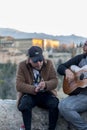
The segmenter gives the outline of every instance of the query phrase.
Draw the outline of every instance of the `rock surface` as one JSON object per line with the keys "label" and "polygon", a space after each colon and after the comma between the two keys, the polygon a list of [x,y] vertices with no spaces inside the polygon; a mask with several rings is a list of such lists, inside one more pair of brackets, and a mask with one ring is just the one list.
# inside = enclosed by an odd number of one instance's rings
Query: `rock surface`
{"label": "rock surface", "polygon": [[[23,124],[21,112],[19,112],[16,106],[16,100],[9,100],[5,99],[7,100],[0,100],[0,130],[20,130],[20,125]],[[45,110],[37,107],[35,107],[32,112],[32,130],[47,130],[48,126],[48,111]],[[59,118],[57,123],[56,130],[68,130],[68,124],[59,114]],[[82,114],[83,118],[87,121],[87,114],[86,112]],[[77,130],[72,126],[70,125],[70,130]]]}

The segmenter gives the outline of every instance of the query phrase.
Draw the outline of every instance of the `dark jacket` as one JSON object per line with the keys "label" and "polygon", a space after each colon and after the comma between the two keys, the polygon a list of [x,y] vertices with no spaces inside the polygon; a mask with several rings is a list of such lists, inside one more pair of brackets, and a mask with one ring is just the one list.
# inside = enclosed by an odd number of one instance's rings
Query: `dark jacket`
{"label": "dark jacket", "polygon": [[87,54],[83,53],[85,54],[81,54],[76,56],[64,63],[60,65],[59,66],[57,70],[57,72],[61,75],[65,75],[65,71],[68,67],[69,69],[71,65],[75,65],[79,66],[80,61],[85,58],[86,58]]}

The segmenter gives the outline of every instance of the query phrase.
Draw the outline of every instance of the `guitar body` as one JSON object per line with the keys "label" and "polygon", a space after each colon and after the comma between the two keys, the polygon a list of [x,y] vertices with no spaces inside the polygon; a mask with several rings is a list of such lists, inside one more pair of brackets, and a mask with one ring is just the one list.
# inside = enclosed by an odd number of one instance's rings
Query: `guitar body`
{"label": "guitar body", "polygon": [[87,87],[87,78],[82,80],[80,80],[80,75],[85,72],[87,72],[87,71],[83,70],[80,71],[76,73],[74,73],[74,79],[69,82],[70,81],[66,80],[65,76],[63,82],[63,89],[64,93],[69,95],[75,91],[79,88],[83,88]]}

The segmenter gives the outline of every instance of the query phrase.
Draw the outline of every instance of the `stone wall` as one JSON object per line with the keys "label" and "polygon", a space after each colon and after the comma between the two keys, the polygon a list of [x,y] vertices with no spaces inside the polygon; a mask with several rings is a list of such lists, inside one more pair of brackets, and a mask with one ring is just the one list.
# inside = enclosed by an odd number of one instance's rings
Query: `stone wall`
{"label": "stone wall", "polygon": [[[23,123],[22,118],[21,112],[19,112],[16,106],[16,100],[0,100],[0,130],[20,130],[20,125]],[[47,130],[48,126],[48,111],[47,111],[43,109],[41,109],[37,107],[35,107],[32,112],[32,130]],[[68,124],[59,114],[59,118],[57,123],[56,130],[68,130]],[[86,112],[82,114],[83,118],[87,121],[87,114]],[[77,130],[72,126],[70,125],[70,130]]]}

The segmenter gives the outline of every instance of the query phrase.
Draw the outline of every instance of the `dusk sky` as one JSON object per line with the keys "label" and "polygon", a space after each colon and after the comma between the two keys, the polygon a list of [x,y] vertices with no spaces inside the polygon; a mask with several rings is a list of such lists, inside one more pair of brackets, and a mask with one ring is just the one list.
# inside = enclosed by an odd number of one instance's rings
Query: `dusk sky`
{"label": "dusk sky", "polygon": [[87,4],[87,0],[0,0],[0,28],[10,28],[15,29],[20,31],[32,33],[33,32],[50,34],[55,35],[69,35],[73,34],[81,36],[87,37]]}

